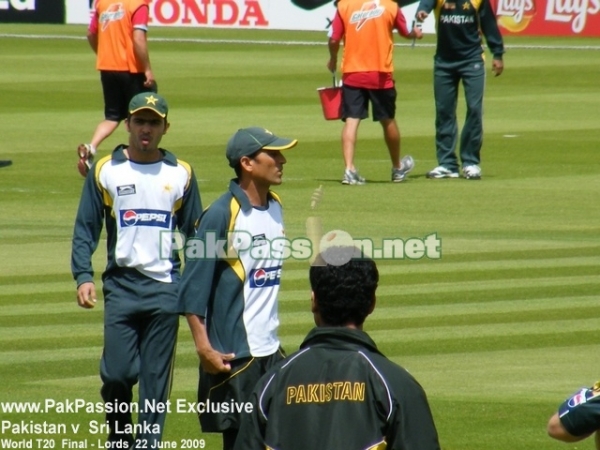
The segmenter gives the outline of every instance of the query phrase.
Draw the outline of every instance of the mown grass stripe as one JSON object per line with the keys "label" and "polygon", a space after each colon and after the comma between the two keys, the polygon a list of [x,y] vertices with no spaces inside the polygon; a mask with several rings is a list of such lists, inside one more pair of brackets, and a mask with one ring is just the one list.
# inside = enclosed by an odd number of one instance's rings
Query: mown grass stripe
{"label": "mown grass stripe", "polygon": [[[412,264],[408,261],[401,264],[390,264],[390,261],[384,261],[378,268],[380,275],[423,274],[447,272],[451,273],[458,272],[484,272],[513,269],[535,269],[569,267],[575,268],[580,267],[600,266],[600,256],[584,256],[582,257],[550,258],[544,259],[524,259],[470,262],[456,262],[432,261],[427,264],[420,263]],[[2,277],[3,283],[0,298],[18,295],[28,295],[67,292],[74,298],[75,294],[75,285],[73,281],[49,281],[24,284],[11,284],[7,277]],[[301,280],[308,280],[308,268],[301,269],[284,269],[282,277],[284,281]]]}
{"label": "mown grass stripe", "polygon": [[541,322],[515,323],[480,324],[449,327],[445,326],[402,329],[379,329],[368,332],[377,343],[388,343],[399,342],[403,343],[419,341],[432,341],[444,339],[469,339],[489,337],[499,338],[507,336],[520,336],[524,337],[546,334],[553,334],[557,335],[574,332],[600,331],[600,324],[597,318],[590,319],[562,320]]}
{"label": "mown grass stripe", "polygon": [[[5,341],[13,341],[60,338],[67,340],[74,338],[78,338],[103,335],[103,321],[102,317],[98,317],[98,321],[92,324],[71,322],[67,327],[63,324],[49,325],[40,325],[18,326],[7,328],[0,328],[0,342]],[[187,338],[191,339],[191,335],[185,319],[181,317],[179,329],[179,340]],[[308,312],[305,318],[309,318]],[[75,339],[74,344],[78,344]]]}
{"label": "mown grass stripe", "polygon": [[100,322],[93,324],[81,324],[73,323],[68,326],[62,325],[47,325],[25,326],[6,328],[0,328],[0,341],[17,341],[37,339],[47,339],[60,338],[64,339],[75,338],[80,338],[98,335],[102,336],[103,330],[103,324],[101,320]]}
{"label": "mown grass stripe", "polygon": [[[445,355],[421,355],[407,356],[400,354],[393,354],[388,357],[409,370],[428,387],[429,394],[446,398],[465,398],[482,396],[486,398],[524,397],[534,397],[549,393],[557,398],[564,398],[575,389],[574,378],[583,385],[596,381],[597,368],[589,363],[589,355],[597,352],[597,344],[591,343],[586,345],[574,345],[567,347],[558,347],[552,350],[552,358],[537,349],[525,349],[499,350],[495,352],[482,351],[464,352]],[[489,389],[490,367],[493,367],[496,376],[495,389]],[[542,381],[549,378],[553,380],[552,387]],[[569,370],[565,370],[565,362],[569,362]],[[541,377],[532,377],[531,373],[538,373]],[[453,377],[448,377],[448,373],[452,373]]]}
{"label": "mown grass stripe", "polygon": [[598,329],[590,331],[571,330],[567,333],[557,333],[551,332],[543,334],[531,334],[525,335],[521,334],[502,336],[484,336],[473,339],[472,337],[429,340],[401,341],[402,335],[398,336],[398,342],[377,342],[384,354],[419,355],[441,355],[465,352],[481,352],[485,351],[493,353],[500,350],[523,349],[545,349],[541,352],[548,354],[554,348],[561,348],[576,345],[584,345],[595,340],[598,334]]}
{"label": "mown grass stripe", "polygon": [[[558,286],[574,286],[588,284],[600,284],[600,275],[589,275],[585,276],[554,277],[550,278],[542,277],[538,278],[489,280],[434,283],[420,283],[409,285],[403,285],[400,279],[399,284],[379,286],[377,290],[377,296],[390,296],[394,295],[399,296],[422,294],[444,294],[463,291],[468,292],[483,291],[496,289],[535,288],[546,288]],[[280,300],[283,302],[309,299],[310,293],[306,290],[288,290],[281,293]]]}
{"label": "mown grass stripe", "polygon": [[[48,304],[42,303],[34,303],[11,305],[6,305],[0,306],[0,317],[7,316],[36,315],[36,314],[49,315],[71,313],[79,311],[81,314],[88,313],[92,313],[91,311],[86,311],[78,307],[74,298],[73,301],[52,303],[51,307],[48,309]],[[99,301],[93,313],[104,308]]]}
{"label": "mown grass stripe", "polygon": [[[508,259],[462,262],[448,262],[444,258],[439,261],[418,260],[414,265],[408,260],[401,261],[383,260],[379,262],[379,271],[381,275],[389,275],[410,273],[415,274],[422,274],[444,272],[461,272],[466,271],[477,272],[510,269],[526,269],[564,267],[600,266],[600,257],[594,256],[547,258],[516,258],[514,256]],[[47,274],[39,275],[28,280],[24,277],[4,276],[0,277],[2,288],[0,292],[0,298],[18,295],[28,295],[59,292],[68,292],[74,295],[75,285],[68,274]],[[308,266],[300,268],[285,268],[283,272],[283,280],[308,280]],[[66,281],[53,281],[53,279],[66,279]],[[523,243],[519,241],[519,247],[523,249]],[[31,283],[31,279],[35,279],[35,283]],[[576,243],[569,243],[570,247]],[[297,262],[292,266],[299,266]],[[561,251],[558,247],[556,251]]]}
{"label": "mown grass stripe", "polygon": [[75,282],[71,281],[72,282],[42,282],[44,283],[37,282],[34,284],[4,284],[0,293],[0,297],[8,297],[16,295],[35,295],[34,301],[41,297],[45,294],[63,292],[69,292],[70,297],[73,298],[73,302],[75,302],[76,294],[76,289]]}
{"label": "mown grass stripe", "polygon": [[[577,378],[583,385],[594,380],[597,375],[595,368],[589,364],[587,356],[595,352],[597,344],[591,343],[587,345],[578,345],[553,349],[553,359],[536,349],[499,350],[495,352],[482,351],[464,352],[443,355],[419,355],[387,354],[388,358],[401,365],[417,377],[432,398],[455,398],[461,400],[480,397],[492,399],[507,398],[520,402],[548,393],[558,398],[568,395],[573,389],[573,370],[564,371],[565,361],[571,361],[570,367],[578,372]],[[172,393],[196,393],[198,373],[195,360],[189,360],[184,364],[176,363],[173,388]],[[98,375],[50,378],[32,381],[26,384],[61,387],[66,384],[73,388],[86,388],[99,383]],[[495,373],[502,375],[495,384],[496,389],[490,390],[487,383],[490,367],[495,367]],[[531,377],[531,372],[544,373],[544,378],[551,376],[554,382],[550,387],[535,377]],[[448,373],[454,374],[449,378]]]}
{"label": "mown grass stripe", "polygon": [[[402,330],[460,326],[484,326],[490,324],[505,323],[520,324],[526,326],[532,322],[553,322],[565,320],[565,309],[554,309],[550,308],[544,309],[489,314],[483,307],[479,314],[434,315],[426,317],[405,317],[401,315],[388,314],[384,311],[379,315],[372,316],[368,319],[367,330],[381,329],[394,330]],[[43,334],[36,335],[28,334],[26,328],[20,327],[12,337],[0,339],[0,351],[19,351],[46,350],[58,348],[72,348],[101,345],[103,340],[102,332],[98,327],[70,336],[61,336],[60,331],[50,335],[45,329]],[[294,335],[305,335],[314,326],[313,317],[304,312],[300,320],[296,321],[289,320],[285,314],[281,321],[286,324],[281,328],[279,334],[282,339]],[[569,320],[600,319],[600,314],[596,305],[573,308],[568,311]],[[190,333],[188,327],[181,327],[179,334],[179,346],[185,346],[191,342]]]}
{"label": "mown grass stripe", "polygon": [[[419,306],[411,305],[405,306],[401,305],[395,306],[377,306],[368,320],[391,319],[437,318],[451,316],[464,316],[466,321],[470,315],[480,315],[484,313],[488,315],[536,311],[545,312],[553,310],[566,310],[571,311],[577,308],[587,308],[600,306],[600,296],[584,296],[582,297],[568,297],[507,300],[482,303],[460,303],[425,305]],[[281,330],[285,330],[286,325],[294,325],[312,321],[312,316],[309,311],[309,305],[307,300],[306,311],[286,312],[281,313]]]}
{"label": "mown grass stripe", "polygon": [[[417,342],[432,342],[444,340],[473,340],[485,338],[498,340],[507,337],[517,337],[524,340],[535,335],[563,335],[571,333],[594,332],[600,331],[600,326],[597,318],[587,319],[556,321],[523,323],[508,323],[443,327],[434,327],[403,329],[380,329],[368,331],[372,338],[379,344],[384,344],[400,343],[404,345]],[[12,351],[0,352],[0,366],[24,363],[44,363],[52,361],[68,361],[88,359],[97,359],[102,349],[97,346],[88,347],[45,350],[39,350],[34,353],[30,351]],[[293,346],[302,340],[306,335],[283,335],[281,339],[284,346]],[[195,349],[189,345],[178,349],[178,353],[194,353]]]}
{"label": "mown grass stripe", "polygon": [[[584,275],[582,276],[574,276],[545,278],[509,279],[430,283],[421,283],[409,285],[396,284],[381,286],[377,289],[377,297],[417,295],[422,294],[448,294],[460,292],[466,292],[470,293],[501,289],[519,289],[548,288],[560,286],[576,286],[590,284],[600,284],[600,275]],[[43,312],[45,314],[62,314],[66,312],[71,312],[78,309],[74,300],[72,302],[58,303],[53,303],[52,309],[46,310],[44,303],[37,303],[0,306],[0,317],[7,316],[19,316],[27,314],[35,314]],[[282,303],[294,301],[310,300],[310,293],[308,289],[304,290],[287,290],[281,292],[280,299]],[[101,300],[95,308],[102,309]]]}
{"label": "mown grass stripe", "polygon": [[[378,266],[379,275],[391,275],[411,273],[412,274],[424,274],[446,272],[452,273],[459,272],[485,272],[498,270],[517,269],[533,269],[548,268],[571,267],[600,266],[600,256],[587,256],[585,257],[570,257],[564,258],[501,260],[495,261],[461,262],[449,262],[447,263],[442,260],[438,262],[431,262],[427,264],[385,264],[392,261],[386,261]],[[284,269],[282,279],[284,280],[298,280],[307,279],[308,275],[308,269]]]}

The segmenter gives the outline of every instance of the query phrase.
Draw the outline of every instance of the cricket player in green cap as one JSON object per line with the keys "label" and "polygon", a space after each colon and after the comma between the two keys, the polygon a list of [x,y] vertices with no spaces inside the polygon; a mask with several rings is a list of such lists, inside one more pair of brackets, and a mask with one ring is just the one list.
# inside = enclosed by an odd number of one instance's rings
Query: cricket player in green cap
{"label": "cricket player in green cap", "polygon": [[[96,302],[92,256],[98,245],[103,225],[106,229],[108,262],[102,276],[104,300],[104,346],[100,370],[102,381],[101,393],[106,407],[106,420],[110,429],[108,440],[111,448],[133,448],[135,443],[146,443],[147,448],[158,448],[162,435],[171,380],[179,318],[177,307],[177,293],[181,261],[174,247],[173,233],[177,230],[187,237],[193,237],[202,209],[196,178],[190,165],[158,145],[169,128],[167,101],[159,94],[147,92],[134,96],[130,102],[126,126],[129,133],[129,144],[117,146],[111,154],[95,161],[86,177],[75,224],[72,246],[72,272],[77,284],[77,303],[84,308],[93,308]],[[139,382],[139,411],[137,424],[132,424],[133,386]]]}

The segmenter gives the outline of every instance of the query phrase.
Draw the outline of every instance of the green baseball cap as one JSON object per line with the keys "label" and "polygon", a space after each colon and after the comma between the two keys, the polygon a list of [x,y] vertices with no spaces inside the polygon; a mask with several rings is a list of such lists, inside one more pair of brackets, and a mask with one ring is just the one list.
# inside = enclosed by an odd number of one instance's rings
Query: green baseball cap
{"label": "green baseball cap", "polygon": [[166,100],[160,95],[154,92],[143,92],[134,96],[129,103],[129,111],[130,115],[144,109],[148,109],[153,111],[161,117],[164,118],[168,115],[168,106]]}
{"label": "green baseball cap", "polygon": [[242,157],[251,155],[260,150],[285,150],[293,147],[299,142],[295,139],[283,138],[278,137],[268,130],[261,127],[251,127],[240,129],[228,140],[226,151],[226,156],[231,167],[238,165]]}

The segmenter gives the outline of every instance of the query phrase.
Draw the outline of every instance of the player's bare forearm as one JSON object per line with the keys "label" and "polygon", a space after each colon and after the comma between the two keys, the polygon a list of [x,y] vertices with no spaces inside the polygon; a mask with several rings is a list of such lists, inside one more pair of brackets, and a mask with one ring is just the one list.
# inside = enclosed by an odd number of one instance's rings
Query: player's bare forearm
{"label": "player's bare forearm", "polygon": [[328,46],[330,58],[327,64],[328,69],[332,72],[336,71],[337,65],[337,56],[339,51],[340,45],[339,40],[329,39]]}
{"label": "player's bare forearm", "polygon": [[235,356],[233,353],[223,354],[215,350],[210,343],[207,332],[204,318],[194,314],[186,314],[186,318],[192,334],[200,361],[203,368],[207,373],[214,374],[222,372],[229,372],[231,367],[228,361],[232,360]]}
{"label": "player's bare forearm", "polygon": [[590,433],[579,436],[575,436],[571,435],[563,425],[557,412],[548,420],[547,431],[548,435],[554,439],[564,442],[577,442],[587,438],[592,434]]}
{"label": "player's bare forearm", "polygon": [[95,54],[97,54],[98,48],[98,36],[97,34],[88,32],[87,37],[88,42],[90,46],[90,47]]}
{"label": "player's bare forearm", "polygon": [[146,79],[144,84],[148,87],[155,81],[151,66],[149,54],[147,45],[146,32],[142,30],[134,30],[133,36],[134,46],[134,52],[138,61],[140,61],[143,66]]}

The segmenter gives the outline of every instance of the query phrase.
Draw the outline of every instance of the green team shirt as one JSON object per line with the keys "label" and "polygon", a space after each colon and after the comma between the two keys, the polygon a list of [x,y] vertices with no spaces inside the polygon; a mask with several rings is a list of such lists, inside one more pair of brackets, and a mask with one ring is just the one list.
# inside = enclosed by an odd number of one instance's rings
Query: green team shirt
{"label": "green team shirt", "polygon": [[488,0],[459,0],[455,1],[435,0],[421,0],[416,11],[425,11],[429,13],[435,9],[435,15],[437,35],[437,42],[436,57],[449,61],[458,61],[474,59],[481,56],[483,52],[481,35],[483,35],[495,59],[501,59],[504,52],[503,40],[497,22],[495,14]]}
{"label": "green team shirt", "polygon": [[573,436],[584,436],[597,431],[600,427],[600,382],[589,388],[583,388],[579,390],[564,402],[559,408],[558,412],[560,420],[565,429]]}
{"label": "green team shirt", "polygon": [[[283,242],[284,234],[282,206],[276,194],[270,191],[268,197],[268,207],[264,209],[253,207],[237,180],[231,180],[229,190],[203,212],[196,235],[197,241],[203,243],[206,254],[199,253],[196,257],[188,256],[179,289],[179,309],[182,314],[194,314],[206,319],[208,337],[213,348],[222,353],[235,353],[237,359],[248,357],[263,357],[276,353],[280,346],[277,330],[279,324],[277,303],[283,260],[283,251],[276,245]],[[214,256],[209,248],[225,250],[230,244],[235,251],[235,256]]]}
{"label": "green team shirt", "polygon": [[74,227],[72,246],[72,272],[78,286],[85,282],[93,282],[92,256],[98,245],[104,221],[107,239],[107,264],[104,274],[118,274],[122,268],[134,269],[147,277],[161,282],[170,283],[178,280],[181,261],[173,244],[172,233],[176,228],[189,238],[194,236],[196,223],[202,212],[200,196],[195,175],[190,165],[165,149],[160,149],[162,160],[152,163],[137,163],[128,159],[124,152],[127,146],[119,145],[112,152],[95,163],[85,181]]}

